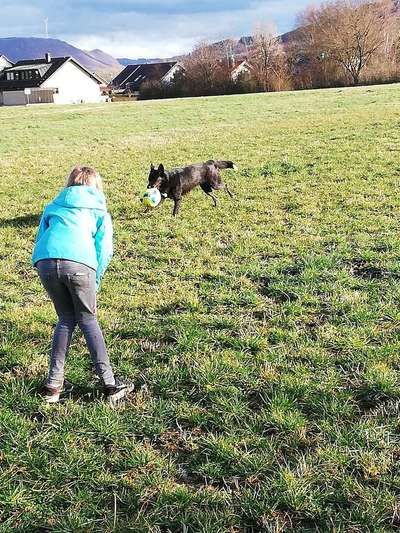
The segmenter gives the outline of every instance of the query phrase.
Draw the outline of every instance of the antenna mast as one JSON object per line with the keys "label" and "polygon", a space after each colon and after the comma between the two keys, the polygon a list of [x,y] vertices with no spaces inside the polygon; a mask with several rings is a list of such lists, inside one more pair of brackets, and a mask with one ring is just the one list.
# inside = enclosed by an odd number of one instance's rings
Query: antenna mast
{"label": "antenna mast", "polygon": [[48,29],[48,22],[49,20],[47,16],[44,20],[45,28],[45,36],[47,40],[49,38]]}

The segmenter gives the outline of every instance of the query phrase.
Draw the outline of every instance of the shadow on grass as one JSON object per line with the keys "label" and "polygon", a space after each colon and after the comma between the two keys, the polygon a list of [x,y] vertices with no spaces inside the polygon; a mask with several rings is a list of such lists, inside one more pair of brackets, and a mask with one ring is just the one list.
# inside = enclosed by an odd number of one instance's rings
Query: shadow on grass
{"label": "shadow on grass", "polygon": [[[61,393],[60,398],[58,403],[63,403],[69,400],[81,403],[91,403],[97,401],[105,400],[105,397],[103,391],[100,387],[93,386],[79,385],[73,384],[73,390],[63,393]],[[36,385],[33,389],[33,393],[39,397],[43,395],[44,391],[44,383],[42,382]],[[41,422],[40,418],[42,414],[40,410],[38,413],[35,413],[31,416]]]}
{"label": "shadow on grass", "polygon": [[10,219],[0,219],[0,227],[29,227],[38,225],[40,220],[40,214],[31,214],[17,217]]}

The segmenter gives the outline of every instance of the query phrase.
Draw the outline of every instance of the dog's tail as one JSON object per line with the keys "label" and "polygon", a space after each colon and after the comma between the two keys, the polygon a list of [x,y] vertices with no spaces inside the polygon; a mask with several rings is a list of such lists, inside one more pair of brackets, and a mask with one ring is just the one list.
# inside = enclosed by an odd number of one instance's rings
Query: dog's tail
{"label": "dog's tail", "polygon": [[237,170],[237,166],[231,161],[218,160],[216,161],[211,161],[208,163],[212,163],[219,169],[230,169]]}

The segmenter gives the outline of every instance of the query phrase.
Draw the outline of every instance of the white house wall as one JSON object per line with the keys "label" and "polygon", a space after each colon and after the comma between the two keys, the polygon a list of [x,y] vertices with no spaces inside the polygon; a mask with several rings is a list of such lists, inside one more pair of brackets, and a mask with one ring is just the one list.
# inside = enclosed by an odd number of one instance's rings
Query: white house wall
{"label": "white house wall", "polygon": [[241,75],[246,74],[246,75],[251,73],[250,67],[247,66],[246,63],[241,63],[232,73],[232,77],[233,81],[237,81],[237,80]]}
{"label": "white house wall", "polygon": [[70,61],[63,65],[47,80],[40,87],[50,89],[58,89],[58,94],[54,94],[54,102],[57,104],[95,103],[101,102],[102,100],[99,84],[92,78],[73,63]]}
{"label": "white house wall", "polygon": [[12,64],[6,60],[3,56],[0,56],[0,72],[4,70],[4,69],[12,66]]}

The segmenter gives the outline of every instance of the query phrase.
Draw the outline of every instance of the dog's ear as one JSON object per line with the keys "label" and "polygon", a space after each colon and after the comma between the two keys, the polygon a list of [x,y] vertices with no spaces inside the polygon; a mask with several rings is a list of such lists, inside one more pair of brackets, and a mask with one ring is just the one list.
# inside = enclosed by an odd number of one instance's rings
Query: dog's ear
{"label": "dog's ear", "polygon": [[155,167],[154,166],[152,162],[151,165],[150,169],[151,171],[154,170]]}
{"label": "dog's ear", "polygon": [[158,168],[158,172],[163,175],[165,171],[163,164],[160,164]]}

